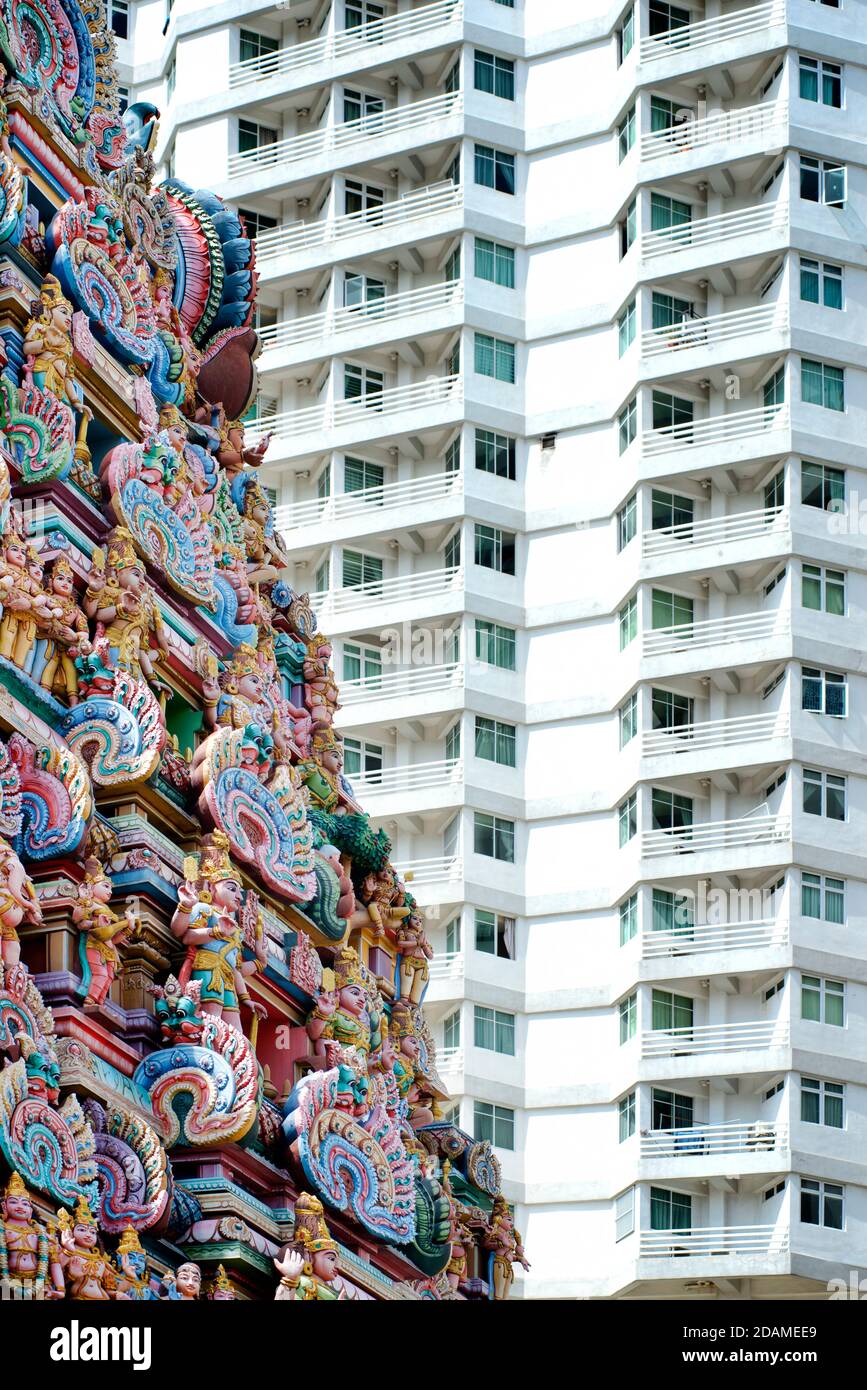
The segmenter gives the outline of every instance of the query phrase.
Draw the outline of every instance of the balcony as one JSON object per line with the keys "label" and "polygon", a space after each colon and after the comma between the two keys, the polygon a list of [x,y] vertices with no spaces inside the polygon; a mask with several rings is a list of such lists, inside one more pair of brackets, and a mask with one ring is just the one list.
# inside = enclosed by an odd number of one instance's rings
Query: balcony
{"label": "balcony", "polygon": [[340,697],[342,706],[355,705],[362,701],[400,699],[456,688],[462,684],[464,673],[463,663],[453,663],[402,669],[359,680],[341,682]]}
{"label": "balcony", "polygon": [[414,41],[444,26],[458,24],[463,18],[462,0],[436,0],[416,10],[377,19],[355,27],[233,64],[229,70],[229,86],[233,90],[283,77],[322,63],[368,54],[372,63],[381,61],[380,48],[389,43],[410,39]]}
{"label": "balcony", "polygon": [[446,1048],[438,1048],[436,1059],[438,1072],[444,1077],[448,1076],[453,1077],[459,1076],[464,1071],[464,1053],[461,1047]]}
{"label": "balcony", "polygon": [[279,170],[282,177],[288,166],[330,153],[341,154],[366,145],[372,140],[416,133],[462,111],[462,93],[455,92],[441,94],[379,113],[373,113],[356,120],[327,126],[231,155],[228,162],[228,175],[230,180],[263,170]]}
{"label": "balcony", "polygon": [[655,959],[720,951],[729,951],[779,946],[786,946],[789,934],[787,921],[773,919],[757,919],[753,921],[730,922],[713,925],[685,926],[671,930],[643,933],[641,939],[641,959]]}
{"label": "balcony", "polygon": [[459,855],[444,855],[424,859],[401,861],[394,864],[395,872],[406,882],[412,884],[413,894],[418,897],[417,888],[422,887],[445,886],[456,886],[460,884],[463,876],[463,862]]}
{"label": "balcony", "polygon": [[788,1125],[756,1121],[751,1123],[738,1122],[715,1125],[697,1125],[686,1128],[656,1130],[640,1135],[640,1158],[645,1159],[673,1159],[703,1155],[753,1154],[788,1150],[789,1134]]}
{"label": "balcony", "polygon": [[789,816],[770,814],[763,805],[757,811],[737,819],[702,823],[679,827],[646,831],[641,836],[641,855],[646,858],[656,858],[672,855],[716,851],[745,846],[765,845],[788,840],[791,835],[791,820]]}
{"label": "balcony", "polygon": [[[674,126],[646,134],[641,138],[640,153],[642,160],[670,159],[675,156],[706,150],[721,143],[729,147],[745,144],[753,144],[757,152],[765,152],[784,137],[788,121],[788,105],[781,101],[771,101],[729,111],[715,112],[705,117],[687,120]],[[732,157],[737,152],[729,150]]]}
{"label": "balcony", "polygon": [[[260,232],[256,239],[256,264],[259,271],[266,274],[274,262],[285,256],[294,255],[302,251],[331,244],[342,254],[349,254],[352,242],[372,231],[379,237],[393,227],[410,226],[463,206],[463,189],[448,180],[410,192],[393,202],[332,219],[312,222],[297,221]],[[347,251],[343,251],[343,243],[347,243]]]}
{"label": "balcony", "polygon": [[[287,354],[293,363],[326,356],[338,347],[328,345],[327,338],[339,338],[350,333],[361,334],[365,339],[384,340],[407,336],[412,332],[431,331],[431,327],[427,322],[413,329],[406,321],[420,318],[426,320],[438,311],[462,306],[464,298],[464,286],[460,279],[388,296],[382,299],[283,321],[258,330],[263,352],[258,364],[260,374],[273,368],[272,357],[299,345],[316,344],[313,352]],[[392,326],[401,322],[401,329],[397,331]]]}
{"label": "balcony", "polygon": [[250,443],[269,433],[276,442],[286,445],[290,453],[301,453],[305,450],[299,441],[307,439],[307,449],[328,450],[332,442],[323,437],[323,432],[352,428],[352,443],[389,435],[394,430],[389,424],[398,413],[412,412],[414,429],[423,428],[425,422],[418,420],[418,412],[424,408],[449,404],[463,409],[463,378],[457,374],[391,388],[357,399],[346,399],[318,404],[253,421],[245,430]]}
{"label": "balcony", "polygon": [[741,238],[754,238],[770,231],[784,230],[788,225],[789,207],[785,201],[771,203],[680,224],[643,235],[641,241],[641,256],[644,261],[650,261],[682,251],[706,247],[716,248]]}
{"label": "balcony", "polygon": [[672,352],[681,352],[696,348],[709,349],[743,338],[764,334],[770,331],[783,332],[788,328],[788,309],[784,303],[772,303],[706,317],[687,317],[676,323],[644,332],[641,337],[641,353],[644,358],[651,360]]}
{"label": "balcony", "polygon": [[649,1030],[641,1034],[641,1054],[643,1058],[666,1058],[702,1055],[710,1053],[725,1053],[756,1049],[765,1050],[787,1046],[789,1039],[789,1025],[783,1020],[776,1019],[767,1021],[680,1027],[680,1028]]}
{"label": "balcony", "polygon": [[352,784],[357,797],[363,801],[385,795],[428,790],[439,790],[458,787],[463,783],[464,767],[462,759],[442,759],[422,763],[401,765],[353,778]]}
{"label": "balcony", "polygon": [[642,454],[647,458],[696,448],[704,450],[735,441],[755,440],[761,448],[767,448],[765,437],[769,432],[787,430],[790,422],[788,405],[770,405],[682,423],[674,426],[643,431],[641,439]]}
{"label": "balcony", "polygon": [[687,648],[706,647],[741,642],[757,642],[769,637],[786,633],[790,625],[788,612],[784,610],[770,610],[718,619],[712,619],[655,629],[644,633],[642,640],[642,653],[647,657],[679,652]]}
{"label": "balcony", "polygon": [[459,951],[436,956],[430,965],[430,983],[454,982],[463,979],[465,966],[463,953]]}
{"label": "balcony", "polygon": [[646,1258],[670,1258],[689,1256],[710,1257],[737,1254],[755,1254],[778,1255],[788,1251],[789,1240],[787,1228],[768,1225],[708,1227],[699,1229],[644,1231],[640,1233],[639,1256]]}
{"label": "balcony", "polygon": [[788,512],[784,507],[778,506],[683,524],[668,528],[645,531],[642,535],[642,555],[648,557],[676,554],[681,555],[688,546],[719,545],[785,532],[789,524]]}
{"label": "balcony", "polygon": [[715,47],[724,42],[762,33],[775,24],[783,24],[787,18],[785,0],[768,0],[764,3],[723,16],[696,22],[645,38],[640,42],[639,57],[641,62],[652,62],[671,55]]}
{"label": "balcony", "polygon": [[644,757],[700,751],[788,736],[790,727],[788,715],[783,710],[761,714],[741,716],[720,720],[711,720],[651,730],[642,735],[641,750]]}
{"label": "balcony", "polygon": [[403,601],[447,596],[457,593],[463,586],[463,571],[460,566],[423,573],[398,576],[375,583],[316,592],[310,595],[310,601],[321,617],[327,615],[328,620],[346,613],[371,606],[385,608]]}

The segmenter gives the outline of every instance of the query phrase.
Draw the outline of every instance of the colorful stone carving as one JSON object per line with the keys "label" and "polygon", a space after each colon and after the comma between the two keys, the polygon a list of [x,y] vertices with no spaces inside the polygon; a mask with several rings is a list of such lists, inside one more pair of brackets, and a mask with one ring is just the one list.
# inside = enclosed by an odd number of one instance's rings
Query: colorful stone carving
{"label": "colorful stone carving", "polygon": [[335,1284],[339,1271],[339,1248],[330,1235],[323,1214],[322,1203],[309,1193],[301,1193],[295,1202],[295,1240],[273,1264],[281,1277],[275,1296],[275,1301],[339,1301],[345,1299],[345,1290]]}
{"label": "colorful stone carving", "polygon": [[14,1171],[5,1186],[5,1194],[0,1202],[0,1300],[9,1298],[48,1299],[62,1297],[62,1289],[56,1288],[48,1281],[49,1269],[49,1241],[47,1229],[33,1218],[34,1208],[20,1174]]}

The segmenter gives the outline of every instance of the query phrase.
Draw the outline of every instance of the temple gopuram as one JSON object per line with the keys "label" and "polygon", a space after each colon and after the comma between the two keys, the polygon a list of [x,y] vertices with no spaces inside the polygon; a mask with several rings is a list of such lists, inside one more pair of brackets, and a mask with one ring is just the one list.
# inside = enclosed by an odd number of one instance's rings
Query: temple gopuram
{"label": "temple gopuram", "polygon": [[0,1298],[7,1300],[482,1300],[508,1297],[514,1262],[525,1262],[492,1148],[445,1121],[434,1044],[421,1010],[432,954],[411,888],[391,868],[389,838],[371,824],[345,776],[330,648],[307,598],[286,583],[286,554],[258,474],[268,443],[245,444],[243,420],[256,396],[255,256],[242,219],[213,195],[173,179],[154,187],[155,107],[121,109],[103,0],[0,0],[0,899]]}

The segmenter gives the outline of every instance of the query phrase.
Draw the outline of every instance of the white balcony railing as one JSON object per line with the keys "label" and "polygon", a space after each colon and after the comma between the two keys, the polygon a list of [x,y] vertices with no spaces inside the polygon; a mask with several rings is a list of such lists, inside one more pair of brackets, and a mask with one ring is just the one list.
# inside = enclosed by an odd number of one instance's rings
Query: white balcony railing
{"label": "white balcony railing", "polygon": [[646,458],[692,448],[709,448],[716,445],[744,439],[759,438],[771,430],[781,430],[788,427],[790,419],[788,405],[775,405],[754,408],[687,422],[670,427],[646,430],[642,434],[641,441],[642,453]]}
{"label": "white balcony railing", "polygon": [[643,135],[641,142],[641,159],[648,160],[671,157],[721,144],[731,147],[747,141],[754,141],[764,150],[773,143],[773,134],[785,132],[788,116],[787,103],[780,101],[771,101],[729,111],[717,111],[703,117],[687,119],[670,127]]}
{"label": "white balcony railing", "polygon": [[441,309],[461,305],[464,298],[464,288],[461,279],[446,282],[392,295],[385,298],[283,321],[260,329],[259,333],[263,354],[259,364],[260,371],[268,369],[268,354],[293,345],[314,342],[320,345],[318,355],[325,355],[329,349],[323,340],[331,336],[338,336],[361,329],[392,324],[398,320],[420,316],[425,317]]}
{"label": "white balcony railing", "polygon": [[378,49],[388,43],[410,38],[416,39],[433,30],[460,21],[463,16],[462,0],[436,0],[417,9],[369,21],[364,24],[233,64],[229,70],[229,86],[233,89],[256,83],[266,82],[312,65],[353,55],[369,53],[372,63],[379,59]]}
{"label": "white balcony railing", "polygon": [[767,713],[746,715],[720,720],[712,720],[650,730],[642,735],[641,751],[644,756],[687,753],[788,736],[789,730],[789,717],[784,711],[772,711]]}
{"label": "white balcony railing", "polygon": [[462,662],[387,671],[382,674],[358,680],[342,682],[340,686],[340,700],[344,707],[367,700],[380,700],[409,697],[445,690],[459,686],[462,682],[464,669]]}
{"label": "white balcony railing", "polygon": [[641,938],[641,958],[646,959],[695,954],[711,951],[728,951],[784,945],[788,942],[788,925],[785,920],[771,919],[758,919],[754,921],[730,922],[712,925],[685,926],[669,930],[644,932]]}
{"label": "white balcony railing", "polygon": [[641,337],[641,351],[644,358],[652,359],[670,352],[679,352],[695,348],[709,348],[738,339],[774,331],[784,331],[788,323],[787,306],[781,303],[772,303],[705,317],[687,317],[676,323],[644,332]]}
{"label": "white balcony railing", "polygon": [[310,222],[299,221],[261,231],[256,238],[256,264],[259,271],[264,271],[271,262],[287,254],[293,254],[308,248],[351,240],[371,230],[379,232],[404,224],[410,225],[463,206],[463,189],[450,181],[444,181],[405,194],[395,201],[336,218]]}
{"label": "white balcony railing", "polygon": [[463,861],[459,855],[444,855],[423,859],[403,861],[394,864],[395,871],[404,881],[415,885],[456,884],[461,880],[463,873]]}
{"label": "white balcony railing", "polygon": [[642,554],[647,557],[684,553],[689,546],[713,544],[718,545],[780,533],[786,530],[789,518],[786,508],[778,506],[682,524],[676,526],[646,531],[642,534]]}
{"label": "white balcony railing", "polygon": [[689,647],[701,647],[745,641],[756,641],[788,631],[789,617],[786,610],[771,610],[717,619],[711,619],[650,630],[643,635],[642,646],[644,656],[655,656],[680,651]]}
{"label": "white balcony railing", "polygon": [[437,1050],[437,1063],[438,1069],[441,1073],[453,1075],[462,1071],[464,1066],[464,1055],[462,1047],[453,1047],[447,1048],[443,1047]]}
{"label": "white balcony railing", "polygon": [[344,151],[376,139],[417,132],[449,117],[459,115],[462,110],[462,93],[450,92],[364,116],[359,119],[323,127],[230,155],[228,162],[229,179],[266,169],[279,170],[282,175],[287,166],[327,153]]}
{"label": "white balcony railing", "polygon": [[757,1121],[752,1123],[736,1122],[713,1125],[696,1125],[686,1128],[654,1130],[640,1135],[640,1158],[671,1158],[765,1152],[778,1152],[788,1147],[789,1134],[788,1125]]}
{"label": "white balcony railing", "polygon": [[641,1231],[639,1251],[641,1257],[654,1258],[696,1256],[707,1257],[743,1254],[781,1254],[787,1252],[789,1240],[787,1228],[766,1225],[692,1228],[684,1230]]}
{"label": "white balcony railing", "polygon": [[788,222],[789,208],[787,201],[779,201],[679,224],[643,234],[641,241],[641,255],[643,260],[650,260],[682,250],[710,245],[719,246],[741,237],[753,237],[769,231],[785,228]]}
{"label": "white balcony railing", "polygon": [[785,0],[768,0],[752,8],[739,10],[727,15],[699,21],[644,38],[640,45],[640,61],[648,62],[688,50],[698,49],[766,31],[770,26],[785,22],[786,14]]}
{"label": "white balcony railing", "polygon": [[383,605],[397,603],[402,601],[450,594],[460,589],[463,583],[463,571],[459,566],[445,569],[394,577],[375,583],[316,592],[310,595],[310,601],[317,611],[327,611],[331,616],[372,605]]}
{"label": "white balcony railing", "polygon": [[717,1024],[645,1031],[641,1038],[642,1058],[690,1056],[700,1054],[746,1050],[765,1050],[786,1046],[789,1039],[788,1023],[780,1019],[770,1021]]}
{"label": "white balcony railing", "polygon": [[462,978],[465,967],[464,956],[462,952],[453,952],[435,956],[429,967],[431,983],[438,982],[452,982]]}
{"label": "white balcony railing", "polygon": [[[269,433],[277,440],[294,442],[298,437],[367,421],[373,422],[380,418],[411,410],[415,412],[426,406],[438,405],[448,401],[461,402],[463,397],[463,378],[457,374],[444,377],[432,377],[425,381],[394,387],[356,399],[347,399],[304,407],[251,422],[246,428],[246,436],[251,443]],[[416,429],[422,423],[415,419]]]}
{"label": "white balcony railing", "polygon": [[375,520],[384,510],[442,501],[454,493],[459,493],[464,477],[458,470],[384,485],[378,487],[361,489],[298,503],[279,506],[275,509],[275,525],[280,532],[286,532],[299,528],[306,528],[365,515]]}
{"label": "white balcony railing", "polygon": [[678,827],[645,831],[641,837],[641,853],[643,857],[656,858],[669,855],[708,852],[732,848],[775,843],[788,840],[791,834],[791,821],[789,816],[769,814],[761,808],[761,814],[749,814],[738,819],[708,822]]}
{"label": "white balcony railing", "polygon": [[453,787],[462,783],[464,768],[462,759],[447,759],[396,766],[352,778],[352,784],[357,796],[363,799],[374,795]]}

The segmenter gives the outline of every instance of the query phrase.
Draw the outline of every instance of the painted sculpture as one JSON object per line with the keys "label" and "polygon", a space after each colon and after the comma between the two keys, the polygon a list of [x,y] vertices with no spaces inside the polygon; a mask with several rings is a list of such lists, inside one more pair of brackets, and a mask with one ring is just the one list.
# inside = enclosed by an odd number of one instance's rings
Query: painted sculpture
{"label": "painted sculpture", "polygon": [[333,649],[306,596],[286,582],[288,555],[266,487],[270,436],[244,433],[256,395],[255,248],[240,216],[213,194],[173,178],[155,187],[156,107],[138,101],[122,114],[104,0],[0,0],[0,613],[0,1299],[161,1302],[504,1299],[525,1257],[492,1150],[443,1117],[446,1097],[423,1008],[432,955],[423,909],[392,866],[389,836],[366,815],[346,777]]}

